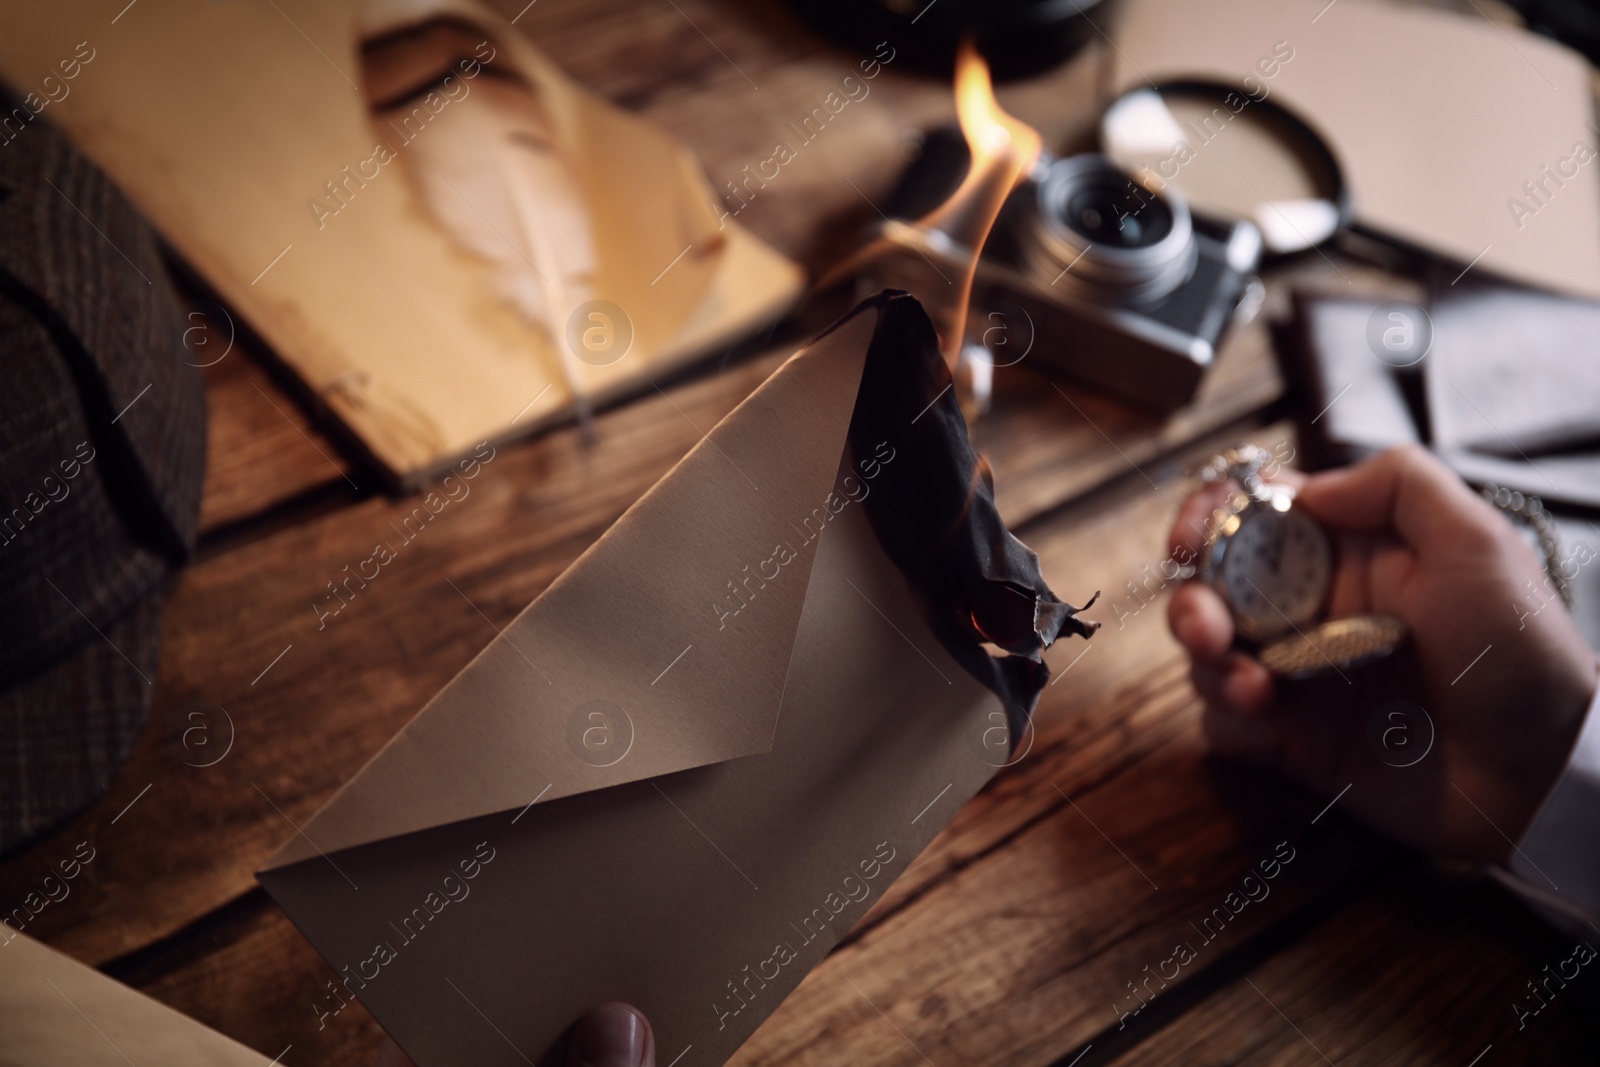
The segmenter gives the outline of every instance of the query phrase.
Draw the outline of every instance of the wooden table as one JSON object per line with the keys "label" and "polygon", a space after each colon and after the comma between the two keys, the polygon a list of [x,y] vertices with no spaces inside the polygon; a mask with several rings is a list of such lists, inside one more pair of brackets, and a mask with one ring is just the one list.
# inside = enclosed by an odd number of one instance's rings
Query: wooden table
{"label": "wooden table", "polygon": [[[1054,651],[1035,753],[982,791],[736,1058],[742,1064],[1460,1064],[1594,1062],[1600,979],[1585,974],[1519,1033],[1511,1007],[1544,965],[1567,957],[1571,947],[1480,874],[1434,866],[1375,837],[1317,796],[1206,758],[1182,655],[1165,630],[1163,597],[1134,591],[1164,555],[1165,531],[1195,463],[1241,436],[1274,443],[1292,435],[1264,320],[1233,337],[1195,405],[1162,422],[1021,366],[1000,373],[994,413],[975,433],[993,466],[1004,516],[1040,555],[1054,588],[1074,599],[1101,588],[1099,636]],[[169,592],[152,720],[107,794],[68,825],[0,864],[0,900],[9,910],[82,840],[97,850],[66,901],[46,907],[27,932],[288,1064],[370,1063],[381,1033],[357,1006],[320,1028],[312,1000],[333,974],[254,883],[253,870],[457,670],[697,440],[697,432],[734,407],[817,323],[801,313],[761,355],[722,362],[601,415],[592,449],[568,429],[504,450],[470,494],[336,619],[320,631],[311,602],[413,502],[389,497],[265,355],[244,345],[206,372],[211,409],[201,551]],[[770,2],[552,0],[527,8],[519,24],[582,81],[672,130],[696,150],[716,186],[769,153],[777,129],[818,102],[854,64]],[[741,213],[740,221],[814,270],[832,263],[864,230],[918,129],[952,117],[948,87],[891,67]],[[1094,113],[1098,49],[1055,72],[1002,90],[1003,102],[1057,145],[1083,136]],[[1391,289],[1395,278],[1314,254],[1271,273],[1265,320],[1283,315],[1290,285]],[[1200,930],[1261,861],[1293,851],[1265,897]],[[1173,979],[1158,980],[1180,941],[1195,951]]]}

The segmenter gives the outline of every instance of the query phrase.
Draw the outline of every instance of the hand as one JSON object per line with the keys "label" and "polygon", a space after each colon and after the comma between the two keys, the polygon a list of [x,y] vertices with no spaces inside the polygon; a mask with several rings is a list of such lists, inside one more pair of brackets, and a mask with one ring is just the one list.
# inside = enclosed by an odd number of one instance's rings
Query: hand
{"label": "hand", "polygon": [[[580,1020],[568,1046],[568,1067],[655,1067],[655,1049],[653,1033],[643,1014],[631,1006],[618,1003],[606,1003],[591,1009]],[[376,1062],[376,1067],[415,1067],[412,1061],[390,1040],[386,1039]]]}
{"label": "hand", "polygon": [[[1387,835],[1430,853],[1481,862],[1505,861],[1566,763],[1596,686],[1596,659],[1559,602],[1536,614],[1525,581],[1546,595],[1542,562],[1514,526],[1424,449],[1408,447],[1387,452],[1355,467],[1308,476],[1285,471],[1280,479],[1298,488],[1296,502],[1328,527],[1337,546],[1331,616],[1382,613],[1400,617],[1410,629],[1414,659],[1410,691],[1397,687],[1398,669],[1352,670],[1305,682],[1279,682],[1256,660],[1233,648],[1234,629],[1223,599],[1197,581],[1179,587],[1169,605],[1169,627],[1191,656],[1193,684],[1205,702],[1203,729],[1213,751],[1279,770],[1330,799],[1350,784],[1341,804]],[[1427,711],[1436,733],[1431,752],[1412,767],[1388,766],[1368,743],[1368,720],[1381,705],[1396,697],[1414,700]],[[1214,484],[1188,498],[1170,535],[1175,560],[1198,558],[1210,516],[1228,493]]]}

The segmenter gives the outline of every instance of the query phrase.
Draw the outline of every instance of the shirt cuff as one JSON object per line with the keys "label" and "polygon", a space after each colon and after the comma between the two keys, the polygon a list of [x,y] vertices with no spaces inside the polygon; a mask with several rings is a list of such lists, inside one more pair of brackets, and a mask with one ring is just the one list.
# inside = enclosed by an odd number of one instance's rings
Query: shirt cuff
{"label": "shirt cuff", "polygon": [[1536,904],[1556,925],[1564,927],[1594,923],[1600,916],[1600,689],[1598,687],[1567,765],[1513,851],[1508,864],[1511,887]]}

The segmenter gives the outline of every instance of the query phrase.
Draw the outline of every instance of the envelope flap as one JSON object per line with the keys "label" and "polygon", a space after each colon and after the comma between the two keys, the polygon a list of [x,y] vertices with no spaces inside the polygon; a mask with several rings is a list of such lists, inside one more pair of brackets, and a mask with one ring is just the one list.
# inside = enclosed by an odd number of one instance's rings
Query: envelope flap
{"label": "envelope flap", "polygon": [[380,839],[769,750],[803,602],[879,309],[872,303],[792,358],[720,423],[433,699],[267,863],[267,869]]}

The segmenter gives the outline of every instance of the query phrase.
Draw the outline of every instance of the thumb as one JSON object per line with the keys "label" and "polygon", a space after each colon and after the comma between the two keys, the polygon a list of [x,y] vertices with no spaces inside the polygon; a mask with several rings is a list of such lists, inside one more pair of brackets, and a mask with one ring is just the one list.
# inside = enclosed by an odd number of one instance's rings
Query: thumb
{"label": "thumb", "polygon": [[579,1020],[569,1044],[567,1067],[655,1067],[655,1050],[653,1034],[643,1014],[628,1004],[606,1003],[591,1009]]}
{"label": "thumb", "polygon": [[1395,534],[1413,550],[1449,537],[1464,527],[1494,529],[1494,511],[1451,470],[1420,446],[1404,446],[1389,450],[1357,465],[1310,476],[1295,500],[1331,527],[1354,532]]}

